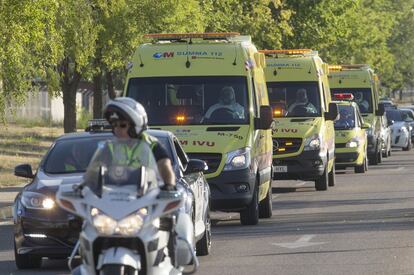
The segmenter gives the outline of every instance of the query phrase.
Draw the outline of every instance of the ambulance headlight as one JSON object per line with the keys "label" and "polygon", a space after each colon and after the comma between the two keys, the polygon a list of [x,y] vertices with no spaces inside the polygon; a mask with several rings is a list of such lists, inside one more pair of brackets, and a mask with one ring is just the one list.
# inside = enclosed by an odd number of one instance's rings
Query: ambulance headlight
{"label": "ambulance headlight", "polygon": [[304,147],[304,151],[319,150],[321,146],[321,137],[317,134],[310,137],[308,137],[305,141]]}
{"label": "ambulance headlight", "polygon": [[224,169],[225,171],[243,169],[247,168],[250,164],[250,148],[246,147],[248,148],[244,148],[233,151],[227,153],[226,162]]}
{"label": "ambulance headlight", "polygon": [[346,143],[346,148],[357,148],[359,145],[359,140],[357,139],[352,139]]}

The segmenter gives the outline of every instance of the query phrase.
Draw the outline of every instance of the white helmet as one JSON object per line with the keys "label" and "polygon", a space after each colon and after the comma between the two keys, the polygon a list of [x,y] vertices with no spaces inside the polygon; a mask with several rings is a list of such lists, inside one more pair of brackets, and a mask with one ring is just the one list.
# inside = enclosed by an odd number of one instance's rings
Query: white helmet
{"label": "white helmet", "polygon": [[109,101],[103,109],[103,113],[106,120],[110,123],[117,120],[125,120],[129,122],[132,126],[128,132],[131,137],[138,137],[147,127],[148,120],[146,112],[143,106],[139,103],[133,99],[128,97],[119,97]]}

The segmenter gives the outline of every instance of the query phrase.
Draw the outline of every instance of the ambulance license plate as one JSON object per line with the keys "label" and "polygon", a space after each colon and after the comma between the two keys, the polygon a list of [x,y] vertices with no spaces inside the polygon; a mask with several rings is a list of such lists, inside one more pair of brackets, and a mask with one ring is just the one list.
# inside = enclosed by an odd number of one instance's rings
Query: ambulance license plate
{"label": "ambulance license plate", "polygon": [[287,166],[274,166],[274,172],[277,173],[287,173]]}

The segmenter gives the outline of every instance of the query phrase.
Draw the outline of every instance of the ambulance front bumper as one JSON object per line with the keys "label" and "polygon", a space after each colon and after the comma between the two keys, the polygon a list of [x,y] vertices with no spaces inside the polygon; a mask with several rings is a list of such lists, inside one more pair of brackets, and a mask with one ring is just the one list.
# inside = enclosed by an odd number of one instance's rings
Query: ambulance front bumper
{"label": "ambulance front bumper", "polygon": [[273,158],[273,180],[281,180],[292,179],[297,180],[312,181],[318,179],[323,173],[327,164],[327,158],[326,153],[322,153],[322,152],[318,150],[316,151],[306,151],[297,156],[292,157],[278,158]]}
{"label": "ambulance front bumper", "polygon": [[251,172],[249,168],[233,171],[222,171],[220,175],[217,177],[207,179],[211,192],[211,209],[214,211],[221,211],[230,212],[243,210],[249,205],[252,199],[256,181],[256,174]]}

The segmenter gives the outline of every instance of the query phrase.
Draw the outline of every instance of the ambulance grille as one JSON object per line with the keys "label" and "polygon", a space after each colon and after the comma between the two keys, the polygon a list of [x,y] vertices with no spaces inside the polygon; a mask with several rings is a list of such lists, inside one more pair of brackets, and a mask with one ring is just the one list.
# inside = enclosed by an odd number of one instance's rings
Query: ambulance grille
{"label": "ambulance grille", "polygon": [[273,138],[273,154],[275,155],[279,155],[293,153],[297,152],[300,148],[302,143],[302,139],[300,138]]}
{"label": "ambulance grille", "polygon": [[206,162],[208,166],[208,170],[204,173],[207,174],[216,172],[220,164],[222,157],[222,155],[221,154],[213,153],[189,153],[187,154],[190,159],[198,159],[202,160]]}
{"label": "ambulance grille", "polygon": [[335,146],[335,148],[346,148],[346,143],[336,143]]}

